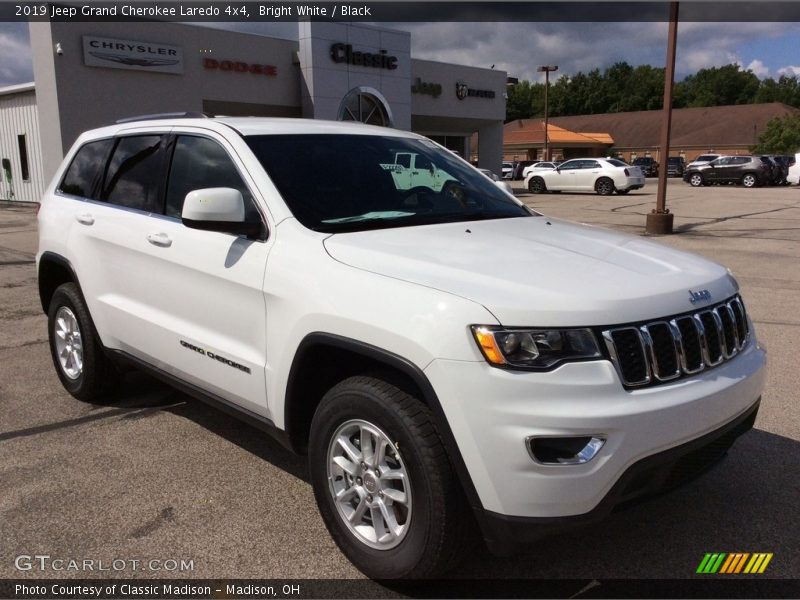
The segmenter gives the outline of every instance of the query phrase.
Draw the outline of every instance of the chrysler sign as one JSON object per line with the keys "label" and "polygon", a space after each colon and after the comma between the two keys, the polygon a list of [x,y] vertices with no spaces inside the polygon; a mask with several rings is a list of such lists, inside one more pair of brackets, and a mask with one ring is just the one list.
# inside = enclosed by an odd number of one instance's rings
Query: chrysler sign
{"label": "chrysler sign", "polygon": [[91,36],[83,36],[83,43],[84,65],[92,67],[100,67],[180,74],[184,73],[183,62],[183,53],[181,47],[152,42],[135,41]]}

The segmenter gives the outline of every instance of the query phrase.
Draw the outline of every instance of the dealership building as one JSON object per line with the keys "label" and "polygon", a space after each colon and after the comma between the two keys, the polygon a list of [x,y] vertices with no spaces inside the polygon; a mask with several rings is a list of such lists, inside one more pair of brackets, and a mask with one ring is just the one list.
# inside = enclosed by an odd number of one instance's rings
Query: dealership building
{"label": "dealership building", "polygon": [[[36,202],[69,148],[81,132],[131,116],[175,112],[201,112],[218,115],[290,117],[359,121],[418,132],[467,157],[471,137],[477,133],[479,165],[500,173],[507,76],[504,71],[413,59],[411,33],[359,24],[310,22],[298,22],[298,41],[174,23],[137,21],[133,22],[33,22],[29,25],[35,82],[0,89],[0,157],[2,164],[0,198]],[[297,166],[312,171],[314,164]]]}

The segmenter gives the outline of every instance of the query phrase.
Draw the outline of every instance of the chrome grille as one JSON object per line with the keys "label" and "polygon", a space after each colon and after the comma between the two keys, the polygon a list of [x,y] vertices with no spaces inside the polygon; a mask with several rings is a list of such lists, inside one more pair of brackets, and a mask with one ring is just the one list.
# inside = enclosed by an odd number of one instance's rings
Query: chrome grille
{"label": "chrome grille", "polygon": [[669,381],[716,366],[738,354],[747,342],[749,335],[746,313],[741,299],[736,296],[727,301],[699,311],[639,324],[607,329],[602,332],[607,349],[624,385],[630,387],[638,387],[653,383]]}

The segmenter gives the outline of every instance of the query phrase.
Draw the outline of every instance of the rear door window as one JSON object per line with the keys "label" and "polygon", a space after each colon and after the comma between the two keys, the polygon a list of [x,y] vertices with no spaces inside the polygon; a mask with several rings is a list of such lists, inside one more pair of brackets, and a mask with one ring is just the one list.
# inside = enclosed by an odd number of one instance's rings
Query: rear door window
{"label": "rear door window", "polygon": [[164,168],[163,153],[165,138],[160,135],[137,136],[123,137],[119,139],[111,157],[102,188],[101,199],[118,206],[156,213],[161,213],[161,194]]}
{"label": "rear door window", "polygon": [[94,191],[101,176],[114,140],[112,138],[90,142],[81,147],[75,155],[62,180],[58,190],[63,193],[90,199],[95,196]]}

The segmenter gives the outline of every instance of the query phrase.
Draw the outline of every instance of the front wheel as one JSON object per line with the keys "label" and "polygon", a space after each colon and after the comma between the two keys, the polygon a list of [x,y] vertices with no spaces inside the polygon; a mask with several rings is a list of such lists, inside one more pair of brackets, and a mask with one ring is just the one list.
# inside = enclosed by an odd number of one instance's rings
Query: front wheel
{"label": "front wheel", "polygon": [[598,179],[595,185],[595,191],[600,195],[607,196],[612,194],[615,189],[614,184],[612,180],[606,177],[601,177],[603,178]]}
{"label": "front wheel", "polygon": [[744,187],[751,188],[756,186],[758,182],[756,177],[753,173],[748,173],[743,176],[741,182]]}
{"label": "front wheel", "polygon": [[532,177],[528,184],[528,188],[530,192],[536,194],[540,194],[546,192],[547,188],[542,177]]}
{"label": "front wheel", "polygon": [[439,575],[457,562],[466,548],[465,539],[470,518],[465,500],[427,407],[414,397],[386,382],[372,377],[356,376],[339,383],[324,396],[313,418],[309,446],[310,472],[315,495],[322,517],[335,542],[350,561],[366,575],[374,579],[421,578]]}

